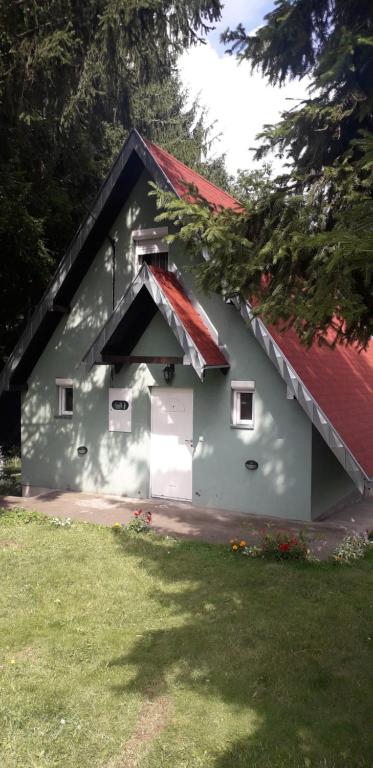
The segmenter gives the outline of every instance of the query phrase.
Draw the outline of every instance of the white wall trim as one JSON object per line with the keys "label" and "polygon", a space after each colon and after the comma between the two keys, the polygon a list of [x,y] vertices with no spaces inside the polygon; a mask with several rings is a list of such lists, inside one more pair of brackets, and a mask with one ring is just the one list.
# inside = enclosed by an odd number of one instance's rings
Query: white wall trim
{"label": "white wall trim", "polygon": [[233,390],[246,391],[251,392],[255,390],[255,381],[251,380],[252,381],[240,381],[232,380],[231,383],[231,389]]}
{"label": "white wall trim", "polygon": [[56,377],[55,382],[57,386],[66,387],[73,387],[73,380],[69,378],[57,378]]}

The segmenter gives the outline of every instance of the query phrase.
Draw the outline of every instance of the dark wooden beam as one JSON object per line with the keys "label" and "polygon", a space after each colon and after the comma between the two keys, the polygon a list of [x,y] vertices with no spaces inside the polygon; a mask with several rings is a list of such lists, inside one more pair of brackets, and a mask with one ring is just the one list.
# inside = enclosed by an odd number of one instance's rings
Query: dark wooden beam
{"label": "dark wooden beam", "polygon": [[69,314],[70,312],[70,306],[53,303],[52,311],[58,314]]}
{"label": "dark wooden beam", "polygon": [[51,303],[50,301],[48,308],[48,312],[49,312],[62,315],[71,313],[70,312],[70,307],[66,305],[59,304],[52,301]]}
{"label": "dark wooden beam", "polygon": [[99,364],[108,365],[112,364],[117,365],[146,363],[149,364],[162,364],[166,365],[173,364],[183,364],[183,357],[169,356],[144,356],[122,355],[112,355],[102,354],[95,362],[95,364]]}
{"label": "dark wooden beam", "polygon": [[26,392],[28,389],[28,384],[26,383],[22,383],[18,384],[10,384],[7,391],[12,392]]}

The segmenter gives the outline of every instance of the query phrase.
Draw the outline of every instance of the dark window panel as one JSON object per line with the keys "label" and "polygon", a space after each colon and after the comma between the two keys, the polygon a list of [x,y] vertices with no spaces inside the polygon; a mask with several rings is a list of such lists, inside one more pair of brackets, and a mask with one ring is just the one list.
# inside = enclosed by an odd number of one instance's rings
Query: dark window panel
{"label": "dark window panel", "polygon": [[65,411],[70,412],[74,411],[73,410],[73,389],[72,387],[68,387],[66,388],[65,389]]}
{"label": "dark window panel", "polygon": [[242,392],[240,395],[240,421],[251,421],[253,412],[253,393],[246,393]]}

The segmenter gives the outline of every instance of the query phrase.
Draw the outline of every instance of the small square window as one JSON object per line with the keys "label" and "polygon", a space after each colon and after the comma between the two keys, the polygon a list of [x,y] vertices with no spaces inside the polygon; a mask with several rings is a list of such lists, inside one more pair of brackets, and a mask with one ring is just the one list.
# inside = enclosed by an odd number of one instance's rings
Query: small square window
{"label": "small square window", "polygon": [[237,428],[243,428],[252,429],[254,426],[254,402],[255,382],[231,382],[232,390],[232,402],[231,425]]}
{"label": "small square window", "polygon": [[135,248],[136,262],[136,271],[139,270],[143,263],[168,271],[168,252],[169,248],[166,239],[168,232],[168,227],[160,227],[151,229],[135,230],[132,232],[132,236]]}
{"label": "small square window", "polygon": [[56,379],[58,395],[58,416],[73,416],[73,384],[71,380]]}

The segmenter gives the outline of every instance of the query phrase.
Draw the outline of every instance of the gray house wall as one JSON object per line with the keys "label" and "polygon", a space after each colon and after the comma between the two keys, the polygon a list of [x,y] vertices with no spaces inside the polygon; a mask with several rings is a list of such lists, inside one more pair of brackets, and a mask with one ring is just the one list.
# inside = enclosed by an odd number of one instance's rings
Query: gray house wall
{"label": "gray house wall", "polygon": [[[112,248],[106,239],[74,297],[70,314],[61,321],[30,376],[27,391],[22,398],[22,480],[26,493],[41,487],[102,492],[143,498],[149,495],[150,417],[150,386],[164,386],[162,365],[134,365],[123,367],[117,375],[108,366],[95,366],[88,375],[80,362],[112,311]],[[198,295],[198,299],[219,333],[219,342],[227,347],[231,368],[226,377],[219,371],[210,371],[202,384],[191,366],[177,366],[173,387],[191,387],[194,392],[193,504],[198,505],[298,519],[311,519],[311,483],[313,504],[318,508],[318,475],[311,473],[313,443],[311,423],[295,400],[286,400],[286,386],[233,306],[224,304],[220,298]],[[148,177],[144,171],[111,231],[111,236],[117,238],[116,259],[116,301],[121,297],[134,275],[135,256],[131,237],[132,229],[154,227],[155,209],[153,200],[148,198]],[[231,380],[256,380],[254,430],[235,429],[230,426],[231,398]],[[161,315],[157,313],[135,349],[134,354],[182,355],[178,343]],[[108,387],[131,387],[133,391],[132,432],[108,432]],[[57,389],[54,381],[57,377],[74,379],[74,413],[72,418],[57,417]],[[170,260],[181,270],[187,257],[174,246],[170,247]],[[248,471],[243,464],[248,459],[255,459],[259,465],[257,471]],[[193,286],[193,275],[188,271],[181,273],[185,285]],[[77,454],[78,445],[86,445],[89,451],[84,457]]]}
{"label": "gray house wall", "polygon": [[312,520],[322,516],[330,509],[340,504],[345,500],[358,499],[360,495],[355,485],[336,458],[314,426],[312,429],[312,474],[311,497],[311,506]]}

